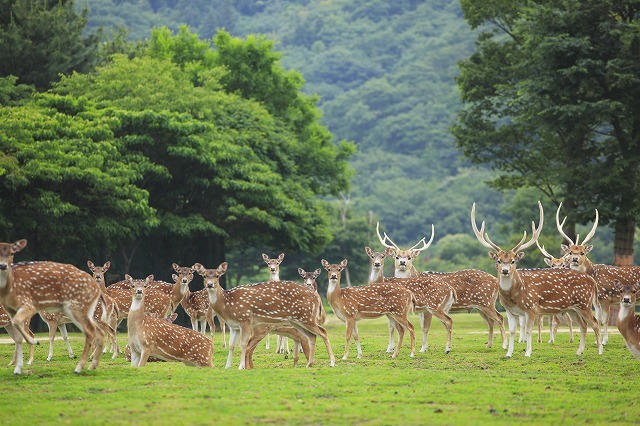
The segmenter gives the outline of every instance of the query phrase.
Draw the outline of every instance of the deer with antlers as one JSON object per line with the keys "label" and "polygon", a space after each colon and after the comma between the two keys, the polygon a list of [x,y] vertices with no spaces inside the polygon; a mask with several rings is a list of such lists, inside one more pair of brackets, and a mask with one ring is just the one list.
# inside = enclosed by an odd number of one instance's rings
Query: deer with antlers
{"label": "deer with antlers", "polygon": [[[394,276],[398,278],[417,277],[429,277],[436,282],[442,282],[454,289],[455,293],[455,298],[448,312],[461,312],[476,309],[481,317],[486,321],[489,329],[487,347],[492,347],[494,338],[494,326],[498,326],[501,333],[503,350],[506,347],[507,341],[502,317],[495,307],[498,291],[497,279],[484,271],[473,269],[442,273],[430,272],[419,272],[412,263],[420,253],[430,247],[434,237],[434,226],[432,225],[431,238],[427,244],[426,237],[421,239],[417,244],[407,250],[400,249],[384,232],[384,237],[380,235],[379,222],[376,227],[376,231],[381,244],[389,251],[389,255],[394,256],[395,269]],[[421,352],[425,351],[427,347],[427,337],[431,321],[431,312],[427,310],[420,314],[423,331],[423,345]],[[393,348],[393,327],[389,327],[389,349]],[[418,246],[422,243],[422,248]]]}
{"label": "deer with antlers", "polygon": [[623,285],[619,280],[615,280],[614,287],[620,294],[619,299],[620,307],[617,319],[617,327],[624,339],[627,347],[632,354],[636,359],[640,360],[640,316],[635,314],[635,307],[637,299],[637,295],[640,290],[640,284],[636,283],[632,285],[626,284]]}
{"label": "deer with antlers", "polygon": [[16,342],[17,359],[14,374],[22,373],[23,361],[22,343],[23,338],[30,344],[40,344],[25,327],[25,323],[38,311],[65,312],[81,330],[86,338],[82,355],[74,371],[79,374],[87,362],[91,345],[95,343],[96,353],[88,369],[95,369],[98,365],[103,345],[104,331],[92,318],[98,303],[104,303],[99,286],[89,274],[71,265],[46,261],[29,263],[18,266],[13,264],[14,254],[22,250],[27,244],[27,240],[23,239],[12,243],[0,243],[0,303],[6,310],[11,318],[11,325],[19,332],[13,334]]}
{"label": "deer with antlers", "polygon": [[331,264],[322,258],[321,264],[328,273],[329,283],[327,294],[327,298],[334,312],[339,319],[346,323],[346,345],[343,360],[348,359],[350,341],[353,336],[357,350],[357,358],[363,357],[356,322],[361,319],[371,319],[386,316],[399,325],[397,330],[399,337],[398,345],[392,355],[392,359],[398,356],[402,342],[404,331],[409,331],[411,348],[410,357],[415,356],[415,337],[413,325],[408,321],[408,315],[413,309],[415,305],[415,300],[412,292],[404,288],[387,284],[370,285],[357,287],[341,288],[340,283],[341,272],[346,268],[347,263],[346,259],[338,264]]}
{"label": "deer with antlers", "polygon": [[[253,327],[263,325],[276,325],[291,326],[303,333],[309,333],[322,339],[328,351],[331,366],[335,366],[335,359],[326,331],[318,322],[319,300],[316,293],[306,287],[290,281],[282,281],[241,286],[228,290],[223,289],[220,284],[220,277],[226,272],[228,264],[224,261],[217,269],[207,269],[200,264],[195,264],[196,272],[203,276],[213,310],[229,325],[231,332],[226,369],[231,367],[235,348],[240,340],[242,353],[239,369],[246,369],[247,347],[253,333]],[[310,340],[310,346],[308,350],[308,367],[315,363],[315,340]]]}
{"label": "deer with antlers", "polygon": [[595,212],[595,219],[592,228],[581,243],[577,234],[575,243],[563,230],[564,220],[559,222],[559,214],[562,207],[561,202],[556,213],[556,223],[558,231],[569,244],[561,246],[570,268],[576,270],[581,271],[593,277],[597,284],[597,299],[594,303],[597,317],[603,329],[603,344],[608,343],[608,325],[611,306],[620,304],[614,282],[619,281],[624,285],[633,285],[640,281],[640,266],[616,266],[601,264],[593,264],[586,255],[593,250],[593,246],[587,244],[595,234],[599,218],[597,208]]}
{"label": "deer with antlers", "polygon": [[212,367],[212,342],[200,333],[188,328],[173,324],[164,318],[158,318],[146,314],[144,301],[149,284],[153,281],[154,277],[150,274],[145,280],[135,280],[126,274],[126,279],[131,285],[132,302],[128,314],[128,343],[131,353],[131,366],[141,367],[145,366],[150,356],[167,361],[177,361],[189,366]]}
{"label": "deer with antlers", "polygon": [[509,346],[506,356],[511,358],[514,348],[514,340],[518,317],[525,316],[526,357],[531,357],[532,328],[536,316],[542,314],[556,314],[566,312],[575,313],[581,328],[581,336],[577,356],[584,352],[586,336],[586,324],[592,327],[596,336],[599,354],[603,354],[599,327],[591,309],[596,290],[596,284],[592,277],[577,271],[566,269],[517,269],[517,264],[524,256],[523,250],[533,245],[539,236],[543,225],[544,215],[542,204],[538,202],[540,217],[538,227],[532,221],[532,236],[528,242],[526,230],[519,243],[509,251],[505,251],[490,240],[483,221],[479,231],[477,227],[475,216],[475,202],[471,210],[471,223],[475,236],[482,245],[493,250],[488,254],[495,262],[499,283],[499,295],[501,303],[507,311],[510,334]]}

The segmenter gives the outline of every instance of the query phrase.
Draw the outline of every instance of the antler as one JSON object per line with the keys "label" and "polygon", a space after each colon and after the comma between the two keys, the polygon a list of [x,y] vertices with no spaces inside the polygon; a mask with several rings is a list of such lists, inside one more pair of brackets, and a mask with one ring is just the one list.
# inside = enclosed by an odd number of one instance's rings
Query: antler
{"label": "antler", "polygon": [[[586,244],[594,235],[598,224],[599,215],[597,209],[595,209],[595,219],[593,227],[582,242],[582,245]],[[578,242],[576,237],[576,239],[576,245]]]}
{"label": "antler", "polygon": [[529,247],[534,244],[537,240],[541,232],[543,225],[544,213],[543,215],[543,210],[540,200],[538,203],[540,214],[539,226],[536,229],[535,224],[532,220],[532,238],[526,243],[523,242],[526,240],[526,230],[524,233],[523,237],[519,243],[511,250],[514,252],[521,251]]}
{"label": "antler", "polygon": [[572,239],[562,230],[563,226],[567,218],[565,217],[562,222],[563,223],[560,223],[559,218],[559,213],[562,206],[562,202],[560,202],[556,214],[556,222],[557,228],[562,237],[570,243],[570,245],[574,245],[574,243]]}
{"label": "antler", "polygon": [[[434,237],[434,226],[432,223],[432,230],[430,239],[428,243],[425,242],[426,237],[424,237],[415,245],[408,250],[414,250],[414,249],[420,252],[424,251],[425,250],[432,244]],[[423,247],[418,249],[416,248],[421,242],[423,245]]]}
{"label": "antler", "polygon": [[[398,246],[394,244],[387,235],[385,232],[384,236],[384,240],[380,234],[379,229],[379,222],[377,222],[376,230],[378,238],[383,246],[389,248],[396,250],[400,250]],[[388,240],[394,245],[390,245],[384,241]]]}
{"label": "antler", "polygon": [[[559,213],[562,206],[562,202],[561,202],[556,213],[556,222],[558,230],[563,237],[572,245],[579,245],[579,236],[577,234],[575,244],[562,229],[563,226],[566,220],[566,216],[560,224],[559,220]],[[594,235],[597,227],[599,218],[599,214],[597,209],[595,209],[595,219],[593,227],[582,242],[582,245],[586,244]]]}
{"label": "antler", "polygon": [[477,238],[483,246],[493,249],[497,252],[501,251],[500,247],[498,246],[489,239],[488,234],[484,232],[485,222],[483,221],[481,225],[481,229],[479,231],[476,224],[475,211],[475,201],[472,206],[471,213],[471,222],[474,233]]}
{"label": "antler", "polygon": [[541,247],[539,243],[536,239],[536,244],[539,249],[544,256],[548,258],[553,259],[554,257],[545,250],[544,245],[542,246]]}

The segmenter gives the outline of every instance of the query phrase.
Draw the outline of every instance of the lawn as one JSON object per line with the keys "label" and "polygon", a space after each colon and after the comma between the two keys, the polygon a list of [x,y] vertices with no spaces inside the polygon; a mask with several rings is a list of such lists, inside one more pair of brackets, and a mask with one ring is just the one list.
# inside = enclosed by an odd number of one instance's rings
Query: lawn
{"label": "lawn", "polygon": [[[25,374],[14,377],[11,366],[0,369],[0,417],[4,424],[184,424],[361,424],[365,425],[498,424],[637,424],[640,420],[638,361],[629,353],[615,327],[602,356],[597,355],[594,333],[587,334],[587,349],[581,357],[576,356],[577,342],[570,343],[567,328],[561,328],[554,344],[548,344],[548,326],[543,331],[543,343],[535,343],[532,358],[524,358],[524,343],[517,343],[513,359],[505,359],[498,334],[493,348],[486,348],[486,325],[477,314],[454,314],[453,348],[450,354],[444,354],[445,330],[439,322],[433,321],[428,351],[410,359],[407,339],[398,359],[391,359],[385,352],[387,337],[387,320],[368,320],[359,323],[364,358],[357,359],[354,345],[347,361],[341,360],[344,347],[344,325],[330,315],[327,326],[331,342],[338,361],[335,368],[329,367],[325,347],[319,343],[316,366],[292,368],[292,361],[274,353],[275,337],[271,337],[271,350],[266,350],[262,342],[256,351],[254,370],[237,371],[239,350],[232,369],[224,370],[227,353],[220,345],[220,334],[215,334],[214,369],[190,368],[178,363],[151,363],[143,368],[133,368],[121,357],[113,361],[108,354],[103,357],[97,370],[72,374],[76,361],[68,359],[62,340],[56,340],[55,355],[51,362],[46,361],[48,342],[45,335],[39,335],[42,344],[36,348],[36,363],[25,367]],[[0,362],[8,365],[14,345],[0,343]],[[71,343],[78,355],[82,350],[82,335],[74,334]],[[416,315],[411,320],[419,329]],[[127,334],[121,334],[123,344]],[[418,349],[420,336],[416,334]]]}

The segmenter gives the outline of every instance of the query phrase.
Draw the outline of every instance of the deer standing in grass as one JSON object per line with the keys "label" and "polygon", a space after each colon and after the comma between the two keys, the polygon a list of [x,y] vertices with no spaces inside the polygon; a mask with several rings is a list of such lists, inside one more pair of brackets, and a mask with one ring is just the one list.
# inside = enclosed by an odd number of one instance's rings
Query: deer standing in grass
{"label": "deer standing in grass", "polygon": [[598,353],[602,355],[602,346],[598,324],[591,311],[596,289],[596,282],[586,274],[568,269],[549,269],[519,270],[516,263],[524,257],[523,250],[533,245],[539,236],[543,225],[544,214],[542,206],[538,201],[540,216],[538,228],[532,221],[532,236],[528,242],[526,230],[520,242],[512,249],[505,251],[491,241],[483,223],[479,231],[476,224],[474,203],[471,210],[471,224],[476,237],[482,245],[492,250],[488,255],[495,261],[499,282],[499,295],[501,303],[506,310],[509,322],[510,337],[508,350],[506,356],[511,357],[513,353],[516,328],[520,315],[525,317],[526,356],[531,357],[532,328],[536,316],[542,314],[575,313],[581,329],[581,337],[577,355],[584,353],[586,334],[586,323],[592,327],[596,336],[598,347]]}
{"label": "deer standing in grass", "polygon": [[16,342],[17,359],[14,374],[22,373],[23,361],[22,343],[23,338],[30,344],[40,344],[25,327],[25,323],[38,311],[65,312],[82,331],[85,337],[85,342],[81,358],[74,371],[79,374],[87,362],[91,345],[95,343],[96,353],[88,369],[95,369],[98,365],[103,345],[104,331],[92,318],[98,303],[104,303],[99,286],[89,274],[71,265],[46,261],[30,263],[13,267],[14,254],[22,250],[27,244],[27,240],[23,239],[12,243],[0,243],[0,303],[6,310],[11,318],[11,325],[19,332],[13,334]]}
{"label": "deer standing in grass", "polygon": [[131,366],[141,367],[145,366],[150,356],[167,361],[178,361],[190,366],[211,367],[213,350],[211,341],[200,333],[188,328],[173,324],[164,318],[158,318],[146,314],[144,301],[146,292],[149,285],[153,280],[153,274],[142,280],[134,280],[127,274],[126,279],[130,282],[132,299],[127,321],[128,327],[128,343],[131,353]]}
{"label": "deer standing in grass", "polygon": [[[100,287],[105,301],[105,305],[107,322],[108,327],[105,327],[106,336],[104,352],[105,352],[109,342],[111,343],[112,359],[115,359],[120,351],[117,339],[117,333],[118,319],[120,315],[116,300],[110,296],[106,289],[105,279],[105,275],[110,267],[110,261],[105,262],[102,266],[96,266],[91,261],[87,261],[87,265],[97,283]],[[94,316],[97,317],[101,316],[101,307],[99,305]]]}
{"label": "deer standing in grass", "polygon": [[[432,244],[434,236],[434,226],[432,225],[431,239],[425,244],[426,238],[421,239],[417,244],[407,250],[400,249],[384,232],[384,237],[380,235],[378,222],[376,229],[379,240],[389,251],[389,256],[394,256],[394,274],[395,278],[422,277],[426,279],[432,278],[434,283],[444,283],[455,290],[455,299],[447,312],[469,312],[475,308],[488,325],[489,332],[486,348],[492,347],[494,338],[494,328],[497,324],[502,338],[502,347],[506,349],[507,341],[502,317],[495,307],[498,291],[498,283],[495,277],[481,270],[473,269],[442,273],[430,272],[419,272],[413,263],[420,253],[424,251]],[[433,314],[427,309],[419,313],[423,332],[423,345],[420,352],[425,352],[428,346],[427,338]],[[393,348],[393,327],[389,327],[389,344],[388,351]],[[441,313],[439,319],[443,320]],[[447,329],[450,333],[450,325]],[[422,243],[422,247],[417,247]]]}
{"label": "deer standing in grass", "polygon": [[[212,309],[209,299],[208,292],[206,288],[193,292],[189,291],[187,286],[185,297],[182,300],[181,305],[191,320],[192,329],[200,332],[206,335],[207,323],[211,331],[211,339],[213,344],[215,332],[215,325],[214,318],[215,314]],[[226,347],[226,325],[223,319],[218,316],[219,321],[222,333],[222,347]],[[183,274],[187,272],[185,266],[181,270]],[[195,271],[192,266],[189,270]]]}
{"label": "deer standing in grass", "polygon": [[[224,290],[220,284],[220,277],[226,272],[228,264],[224,262],[217,269],[207,269],[199,264],[194,265],[197,273],[204,277],[205,285],[209,293],[211,305],[215,313],[225,320],[231,331],[229,351],[226,368],[231,368],[234,350],[240,340],[242,353],[239,369],[244,369],[246,365],[247,345],[253,333],[253,327],[263,325],[278,325],[291,326],[303,333],[309,333],[322,339],[328,351],[331,366],[335,366],[335,358],[333,354],[326,330],[318,324],[319,301],[316,293],[309,289],[294,282],[283,281],[235,287],[229,290]],[[310,341],[307,366],[311,366],[315,361],[315,341]]]}
{"label": "deer standing in grass", "polygon": [[635,308],[638,292],[640,292],[640,284],[636,283],[633,285],[626,284],[622,285],[620,281],[615,281],[614,287],[620,294],[619,298],[620,308],[618,312],[617,323],[617,327],[624,339],[627,347],[633,356],[640,361],[640,316],[635,314]]}
{"label": "deer standing in grass", "polygon": [[399,342],[391,357],[394,358],[398,356],[405,331],[409,331],[411,346],[410,357],[415,356],[415,339],[414,328],[408,319],[408,315],[414,309],[415,300],[411,291],[401,287],[385,284],[370,285],[357,287],[341,288],[340,283],[341,273],[347,266],[347,259],[337,264],[331,264],[322,258],[321,264],[328,273],[329,283],[327,293],[327,299],[337,317],[346,324],[346,345],[343,360],[348,359],[350,341],[353,336],[357,350],[357,358],[362,358],[362,351],[356,322],[362,319],[371,319],[386,316],[394,321],[398,326]]}
{"label": "deer standing in grass", "polygon": [[596,209],[593,227],[580,244],[578,235],[575,242],[563,231],[563,224],[559,220],[559,213],[563,203],[560,203],[556,213],[556,222],[558,231],[569,244],[561,246],[570,268],[583,272],[593,277],[597,284],[597,299],[594,303],[596,315],[603,330],[603,345],[608,343],[608,325],[611,306],[618,305],[620,300],[614,284],[618,280],[623,285],[633,285],[640,281],[640,266],[616,266],[601,264],[593,264],[586,255],[593,250],[593,245],[585,245],[594,236],[598,223],[598,213]]}
{"label": "deer standing in grass", "polygon": [[[280,271],[280,265],[284,258],[284,253],[282,253],[276,258],[270,258],[267,254],[263,253],[262,256],[263,259],[267,265],[268,270],[269,274],[269,282],[275,282],[280,281],[279,273]],[[276,341],[276,353],[283,354],[289,354],[290,352],[287,337],[277,334]],[[265,348],[268,349],[270,348],[270,334],[267,336]]]}
{"label": "deer standing in grass", "polygon": [[[570,336],[570,342],[574,342],[574,334],[570,314],[566,313],[561,315],[553,315],[549,316],[550,336],[548,343],[555,343],[555,339],[561,320],[564,320],[568,325]],[[551,269],[566,269],[569,267],[565,257],[556,258],[545,250],[544,246],[540,246],[539,242],[536,239],[536,244],[543,255],[545,256],[544,261]],[[538,323],[538,343],[541,343],[542,339],[541,340],[543,318],[542,316],[537,319]],[[521,326],[521,336],[525,335],[524,334]]]}

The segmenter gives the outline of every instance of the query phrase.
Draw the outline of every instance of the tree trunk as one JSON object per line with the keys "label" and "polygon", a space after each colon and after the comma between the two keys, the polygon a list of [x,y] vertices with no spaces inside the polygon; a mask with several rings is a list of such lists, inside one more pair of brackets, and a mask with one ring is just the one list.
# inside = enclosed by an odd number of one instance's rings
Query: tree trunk
{"label": "tree trunk", "polygon": [[616,221],[615,228],[614,251],[614,255],[613,264],[617,266],[629,266],[633,265],[634,251],[635,221],[634,217],[626,217],[624,218],[620,218]]}

